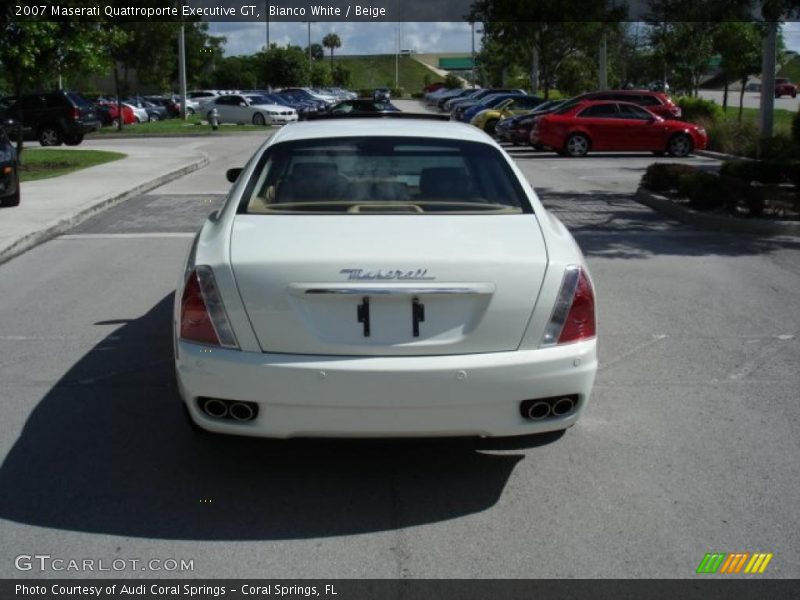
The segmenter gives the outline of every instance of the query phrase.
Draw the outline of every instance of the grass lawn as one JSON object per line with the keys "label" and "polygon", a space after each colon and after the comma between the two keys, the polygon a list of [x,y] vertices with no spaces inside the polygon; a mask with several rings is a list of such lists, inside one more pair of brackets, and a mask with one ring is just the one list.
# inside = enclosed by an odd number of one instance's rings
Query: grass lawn
{"label": "grass lawn", "polygon": [[[780,133],[789,134],[791,131],[791,125],[795,112],[783,109],[776,109],[773,111],[774,119],[774,130],[776,134]],[[744,108],[742,112],[742,119],[752,121],[758,124],[759,110],[755,108]],[[738,116],[738,104],[732,105],[729,103],[726,113],[726,117],[731,120],[736,120]]]}
{"label": "grass lawn", "polygon": [[[381,87],[394,87],[395,77],[395,55],[364,55],[362,56],[348,56],[334,57],[335,62],[344,66],[350,71],[351,77],[349,88],[354,90]],[[399,60],[399,86],[409,95],[414,92],[419,92],[426,85],[425,79],[426,75],[430,84],[444,79],[409,56],[401,56]]]}
{"label": "grass lawn", "polygon": [[158,135],[159,136],[212,135],[220,133],[233,133],[259,131],[268,132],[272,131],[272,126],[238,125],[221,125],[217,131],[212,130],[211,126],[202,122],[200,115],[195,115],[184,121],[178,118],[157,121],[124,126],[122,132],[113,127],[103,127],[88,137],[97,137],[105,135],[114,135],[118,134],[136,136]]}
{"label": "grass lawn", "polygon": [[19,168],[20,181],[31,181],[63,175],[78,170],[124,158],[126,155],[122,153],[92,150],[65,150],[55,149],[25,148],[22,154],[22,163]]}

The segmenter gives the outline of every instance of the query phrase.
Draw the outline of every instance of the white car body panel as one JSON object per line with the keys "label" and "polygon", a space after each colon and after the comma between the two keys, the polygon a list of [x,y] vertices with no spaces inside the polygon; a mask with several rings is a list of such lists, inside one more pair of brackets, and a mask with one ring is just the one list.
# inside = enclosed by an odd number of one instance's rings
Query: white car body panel
{"label": "white car body panel", "polygon": [[[484,133],[466,124],[398,119],[355,119],[295,123],[278,131],[251,158],[231,190],[225,206],[207,221],[194,242],[177,289],[174,315],[176,331],[180,322],[180,301],[187,274],[197,265],[210,265],[240,349],[211,347],[175,338],[176,370],[181,393],[193,422],[213,432],[272,437],[315,436],[377,436],[522,435],[564,429],[576,423],[587,404],[597,368],[596,339],[541,348],[541,342],[568,264],[586,266],[577,244],[559,220],[545,211],[530,185],[511,159],[503,153],[529,200],[534,214],[486,215],[237,215],[238,203],[262,153],[272,144],[301,139],[341,137],[343,124],[349,136],[403,136],[472,141],[500,147]],[[353,304],[317,306],[303,294],[310,287],[363,285],[361,281],[349,281],[339,272],[343,269],[384,269],[396,266],[401,269],[426,269],[438,278],[392,285],[472,287],[474,292],[434,318],[435,306],[417,338],[408,336],[408,317],[398,318],[404,309],[387,305],[379,337],[366,340],[355,335]],[[522,400],[573,395],[578,407],[567,415],[532,422],[519,413]],[[255,420],[244,422],[211,418],[200,409],[200,397],[257,403],[259,411]]]}

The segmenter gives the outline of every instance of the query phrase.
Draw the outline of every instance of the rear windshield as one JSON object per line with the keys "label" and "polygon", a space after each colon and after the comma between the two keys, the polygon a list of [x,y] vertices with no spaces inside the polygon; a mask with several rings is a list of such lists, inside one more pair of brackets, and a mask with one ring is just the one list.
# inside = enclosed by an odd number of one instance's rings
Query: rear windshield
{"label": "rear windshield", "polygon": [[356,137],[279,143],[269,148],[261,158],[248,184],[238,211],[249,214],[312,213],[352,214],[499,213],[527,213],[532,212],[522,187],[500,151],[487,144],[461,141],[403,137]]}

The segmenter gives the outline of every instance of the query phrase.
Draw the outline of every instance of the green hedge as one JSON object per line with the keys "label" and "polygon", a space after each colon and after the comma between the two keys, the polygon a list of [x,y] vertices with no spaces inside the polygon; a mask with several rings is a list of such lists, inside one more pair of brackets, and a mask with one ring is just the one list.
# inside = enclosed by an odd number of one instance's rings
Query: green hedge
{"label": "green hedge", "polygon": [[641,181],[642,187],[657,192],[664,192],[678,189],[679,180],[681,176],[694,174],[698,171],[697,168],[689,165],[677,163],[655,163],[649,165]]}
{"label": "green hedge", "polygon": [[722,107],[713,101],[698,97],[681,96],[674,100],[682,111],[681,119],[685,121],[696,122],[696,121],[715,122],[722,120],[725,115]]}
{"label": "green hedge", "polygon": [[426,95],[422,92],[414,92],[411,94],[411,98],[415,99],[419,99],[424,98],[424,95]]}

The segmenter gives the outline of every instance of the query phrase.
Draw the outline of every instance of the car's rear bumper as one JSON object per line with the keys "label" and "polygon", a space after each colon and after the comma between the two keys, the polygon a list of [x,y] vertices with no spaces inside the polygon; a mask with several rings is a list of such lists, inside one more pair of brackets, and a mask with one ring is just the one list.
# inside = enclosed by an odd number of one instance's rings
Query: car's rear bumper
{"label": "car's rear bumper", "polygon": [[[595,340],[546,349],[467,355],[386,357],[313,356],[243,352],[214,348],[178,341],[176,345],[176,371],[181,393],[193,419],[204,429],[223,433],[270,437],[295,437],[509,436],[530,434],[563,429],[575,423],[587,404],[597,368]],[[519,406],[523,400],[577,395],[577,409],[567,416],[534,421],[522,417]],[[243,422],[209,417],[199,409],[198,397],[258,403],[258,415],[253,421]]]}

